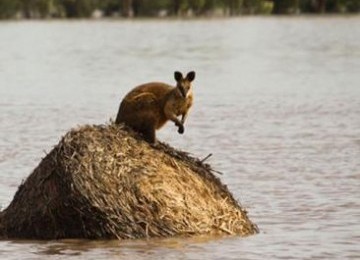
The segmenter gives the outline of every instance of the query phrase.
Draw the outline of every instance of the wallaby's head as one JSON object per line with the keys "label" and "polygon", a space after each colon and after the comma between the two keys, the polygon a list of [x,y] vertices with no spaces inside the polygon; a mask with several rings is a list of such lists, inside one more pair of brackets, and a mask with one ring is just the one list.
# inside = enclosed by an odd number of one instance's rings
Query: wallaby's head
{"label": "wallaby's head", "polygon": [[175,79],[177,83],[176,87],[179,91],[181,95],[185,98],[186,98],[189,93],[191,93],[191,83],[195,78],[195,72],[193,71],[189,72],[186,76],[187,77],[183,77],[182,73],[178,71],[175,71],[174,76]]}

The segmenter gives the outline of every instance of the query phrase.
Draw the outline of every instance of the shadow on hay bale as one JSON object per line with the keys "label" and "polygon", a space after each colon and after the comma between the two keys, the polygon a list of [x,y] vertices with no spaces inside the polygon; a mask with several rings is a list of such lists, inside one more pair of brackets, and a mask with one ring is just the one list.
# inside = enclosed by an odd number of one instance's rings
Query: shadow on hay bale
{"label": "shadow on hay bale", "polygon": [[0,234],[5,238],[56,239],[64,238],[119,239],[154,237],[165,237],[179,235],[220,234],[218,233],[246,235],[257,233],[256,225],[252,223],[228,190],[211,172],[210,166],[182,152],[160,143],[155,147],[145,142],[134,133],[125,129],[125,127],[113,125],[101,126],[85,126],[72,130],[63,137],[58,145],[45,157],[34,171],[19,188],[12,202],[0,215]]}

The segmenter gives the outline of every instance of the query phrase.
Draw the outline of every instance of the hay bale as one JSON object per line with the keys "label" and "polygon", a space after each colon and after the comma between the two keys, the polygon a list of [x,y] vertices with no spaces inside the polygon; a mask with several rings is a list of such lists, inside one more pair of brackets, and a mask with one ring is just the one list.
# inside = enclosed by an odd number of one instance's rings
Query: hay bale
{"label": "hay bale", "polygon": [[164,144],[153,146],[145,142],[136,134],[121,126],[111,124],[103,126],[85,126],[72,130],[63,137],[58,145],[45,157],[34,171],[19,188],[12,202],[0,215],[0,229],[3,237],[10,238],[50,239],[71,238],[81,238],[98,239],[107,238],[128,239],[150,237],[165,237],[177,235],[219,234],[218,233],[249,235],[257,232],[257,228],[248,218],[246,214],[225,186],[211,172],[210,166]]}

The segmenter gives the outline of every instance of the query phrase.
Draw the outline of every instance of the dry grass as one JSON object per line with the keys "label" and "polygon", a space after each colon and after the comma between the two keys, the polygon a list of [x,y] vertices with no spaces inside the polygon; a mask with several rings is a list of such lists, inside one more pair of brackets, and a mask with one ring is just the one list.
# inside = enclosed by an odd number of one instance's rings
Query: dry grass
{"label": "dry grass", "polygon": [[43,159],[39,165],[19,188],[12,202],[7,209],[0,213],[0,233],[6,238],[35,238],[39,239],[84,238],[97,239],[106,238],[129,239],[149,237],[165,237],[179,235],[218,234],[237,234],[245,236],[256,233],[258,228],[248,219],[245,211],[239,205],[228,190],[212,172],[210,166],[192,157],[165,144],[160,143],[154,147],[145,142],[136,134],[120,126],[111,124],[100,126],[85,126],[72,130],[63,137],[58,145]]}

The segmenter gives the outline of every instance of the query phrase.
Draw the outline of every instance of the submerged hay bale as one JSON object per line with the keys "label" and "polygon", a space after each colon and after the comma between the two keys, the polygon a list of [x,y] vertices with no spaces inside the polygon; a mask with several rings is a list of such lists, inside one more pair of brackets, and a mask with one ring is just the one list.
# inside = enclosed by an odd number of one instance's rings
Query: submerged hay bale
{"label": "submerged hay bale", "polygon": [[7,238],[57,239],[62,238],[116,238],[120,239],[221,233],[247,235],[257,233],[257,228],[248,218],[245,212],[234,199],[229,191],[211,172],[210,166],[181,152],[161,143],[154,147],[145,142],[134,133],[121,126],[107,125],[105,126],[86,126],[75,129],[66,134],[55,148],[43,159],[39,165],[19,188],[12,202],[7,209],[0,213],[0,233]]}

